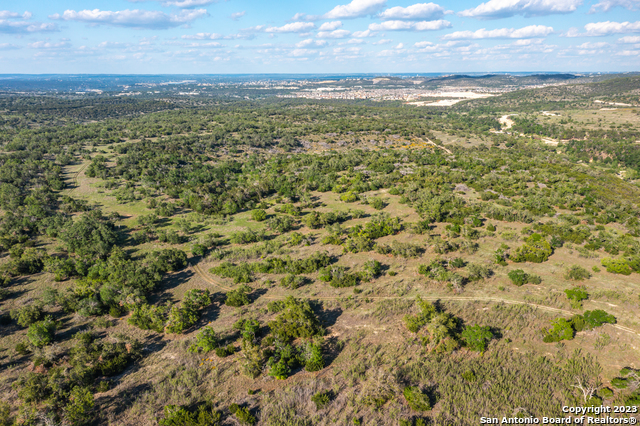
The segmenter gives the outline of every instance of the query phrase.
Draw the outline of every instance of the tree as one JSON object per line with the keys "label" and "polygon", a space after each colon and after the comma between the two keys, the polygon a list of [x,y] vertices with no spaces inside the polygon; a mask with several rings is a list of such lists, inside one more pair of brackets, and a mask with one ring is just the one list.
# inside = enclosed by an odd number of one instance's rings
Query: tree
{"label": "tree", "polygon": [[489,326],[483,326],[475,325],[470,327],[466,327],[464,331],[461,334],[462,339],[464,340],[466,344],[471,350],[483,352],[485,351],[488,344],[493,337],[493,333],[491,331]]}
{"label": "tree", "polygon": [[68,251],[83,256],[95,256],[103,259],[108,256],[116,242],[117,238],[112,225],[107,219],[103,217],[101,211],[91,211],[83,215],[71,225],[64,229],[60,237],[65,242]]}
{"label": "tree", "polygon": [[69,402],[64,409],[64,416],[67,423],[71,425],[85,425],[91,417],[91,410],[94,405],[94,399],[90,390],[86,388],[82,388],[78,386],[74,386],[69,396]]}
{"label": "tree", "polygon": [[36,347],[43,347],[50,344],[53,340],[54,334],[56,328],[56,324],[51,317],[47,317],[45,320],[34,323],[29,326],[27,333],[27,337],[32,345]]}

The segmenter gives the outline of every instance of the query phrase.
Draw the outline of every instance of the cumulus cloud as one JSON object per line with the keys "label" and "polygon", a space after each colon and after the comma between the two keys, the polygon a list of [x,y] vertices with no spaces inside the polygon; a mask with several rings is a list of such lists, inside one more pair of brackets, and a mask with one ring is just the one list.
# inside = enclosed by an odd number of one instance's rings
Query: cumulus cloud
{"label": "cumulus cloud", "polygon": [[370,37],[374,36],[374,33],[370,30],[367,30],[363,31],[357,31],[353,32],[352,36],[356,38],[363,38]]}
{"label": "cumulus cloud", "polygon": [[459,13],[460,16],[477,18],[482,19],[494,19],[510,17],[516,15],[522,15],[526,17],[541,16],[553,14],[574,12],[583,2],[583,0],[492,0],[481,4],[475,8],[465,10]]}
{"label": "cumulus cloud", "polygon": [[310,30],[315,28],[315,24],[308,22],[293,22],[280,27],[268,27],[263,31],[270,33],[296,33],[307,32]]}
{"label": "cumulus cloud", "polygon": [[136,10],[108,11],[102,11],[98,9],[82,11],[67,10],[62,14],[58,14],[50,15],[49,18],[55,20],[76,21],[99,25],[107,25],[140,29],[166,29],[176,27],[187,24],[203,16],[207,15],[207,10],[201,9],[188,11],[184,10],[176,14],[168,14],[158,11]]}
{"label": "cumulus cloud", "polygon": [[442,38],[446,40],[483,39],[497,39],[512,38],[517,39],[543,37],[553,33],[553,28],[541,25],[531,25],[520,29],[506,28],[490,30],[482,29],[474,31],[460,31],[445,35]]}
{"label": "cumulus cloud", "polygon": [[212,40],[221,39],[225,37],[221,34],[215,33],[196,33],[198,34],[190,35],[185,35],[181,36],[182,39],[193,40]]}
{"label": "cumulus cloud", "polygon": [[336,30],[332,31],[321,31],[317,33],[317,37],[320,38],[333,38],[335,39],[344,38],[348,37],[351,33],[350,31],[346,30]]}
{"label": "cumulus cloud", "polygon": [[578,46],[577,47],[577,48],[582,49],[600,49],[605,47],[610,46],[610,44],[605,42],[585,42]]}
{"label": "cumulus cloud", "polygon": [[298,48],[308,48],[313,47],[320,48],[325,46],[328,44],[326,40],[305,39],[305,40],[299,42],[294,45]]}
{"label": "cumulus cloud", "polygon": [[236,12],[231,14],[230,18],[236,21],[245,16],[246,12],[247,11],[244,11],[240,12]]}
{"label": "cumulus cloud", "polygon": [[632,22],[628,22],[628,21],[620,23],[616,22],[606,21],[605,22],[591,23],[585,25],[586,35],[591,36],[604,36],[612,34],[625,33],[631,33],[640,32],[640,21]]}
{"label": "cumulus cloud", "polygon": [[592,6],[589,13],[606,12],[613,8],[618,7],[623,7],[629,10],[636,10],[640,9],[640,0],[603,0],[598,3]]}
{"label": "cumulus cloud", "polygon": [[386,4],[387,0],[353,0],[352,2],[346,5],[339,5],[324,15],[324,18],[329,19],[348,19],[361,17],[374,14],[382,9]]}
{"label": "cumulus cloud", "polygon": [[392,40],[390,39],[382,39],[372,43],[374,45],[379,45],[388,44],[392,42]]}
{"label": "cumulus cloud", "polygon": [[391,20],[389,21],[385,21],[381,23],[374,23],[369,25],[369,30],[374,31],[429,31],[438,30],[451,27],[451,22],[444,20],[428,21],[412,22],[396,20]]}
{"label": "cumulus cloud", "polygon": [[618,42],[627,44],[631,44],[640,43],[640,36],[626,36],[619,39],[618,38]]}
{"label": "cumulus cloud", "polygon": [[19,49],[19,46],[13,44],[7,43],[0,43],[0,50],[10,50]]}
{"label": "cumulus cloud", "polygon": [[332,31],[342,27],[343,25],[341,21],[331,21],[333,22],[328,22],[324,23],[319,27],[319,31]]}
{"label": "cumulus cloud", "polygon": [[70,45],[67,41],[63,41],[56,43],[45,41],[37,41],[39,42],[29,43],[28,47],[36,49],[61,49],[69,47]]}
{"label": "cumulus cloud", "polygon": [[[207,6],[213,3],[217,3],[218,0],[150,0],[153,1],[160,1],[164,7],[176,7],[186,9]],[[144,2],[149,0],[128,0],[129,2],[136,3]]]}
{"label": "cumulus cloud", "polygon": [[27,11],[22,14],[5,10],[0,10],[0,33],[18,34],[23,33],[44,32],[57,31],[58,29],[56,25],[51,23],[32,22],[28,20],[32,17],[32,13]]}
{"label": "cumulus cloud", "polygon": [[445,8],[434,3],[420,3],[405,7],[398,6],[387,9],[379,14],[379,17],[385,20],[434,20],[442,18],[445,13]]}

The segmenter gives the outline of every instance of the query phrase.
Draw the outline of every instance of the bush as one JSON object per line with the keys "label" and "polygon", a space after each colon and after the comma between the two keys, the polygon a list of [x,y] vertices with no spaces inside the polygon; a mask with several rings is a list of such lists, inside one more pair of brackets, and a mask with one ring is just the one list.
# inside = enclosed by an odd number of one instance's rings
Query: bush
{"label": "bush", "polygon": [[275,216],[271,218],[267,221],[267,227],[272,230],[281,233],[285,233],[293,229],[295,223],[294,219],[288,216],[283,216]]}
{"label": "bush", "polygon": [[305,277],[298,276],[291,274],[287,275],[281,279],[280,284],[282,286],[289,289],[296,289],[304,285],[305,281]]}
{"label": "bush", "polygon": [[23,327],[27,327],[37,322],[42,320],[44,317],[44,313],[42,305],[38,303],[31,304],[10,312],[11,318],[17,321],[18,324]]}
{"label": "bush", "polygon": [[215,349],[215,352],[218,357],[223,358],[232,355],[236,352],[235,347],[231,344],[230,344],[225,347],[219,347]]}
{"label": "bush", "polygon": [[195,412],[191,412],[180,406],[170,405],[164,407],[164,418],[157,421],[159,426],[217,426],[221,425],[221,414],[213,409],[211,405],[207,403],[200,404]]}
{"label": "bush", "polygon": [[242,407],[236,410],[234,414],[240,423],[244,425],[254,425],[257,421],[257,420],[250,412],[246,407],[242,408]]}
{"label": "bush", "polygon": [[347,287],[356,286],[358,283],[358,275],[348,273],[346,268],[341,266],[334,265],[324,268],[319,271],[319,278],[321,281],[328,282],[331,286],[340,288],[341,287]]}
{"label": "bush", "polygon": [[520,286],[526,284],[540,284],[541,280],[539,276],[531,275],[526,273],[520,269],[516,269],[518,270],[513,270],[508,273],[508,276],[514,285]]}
{"label": "bush", "polygon": [[553,326],[547,333],[543,339],[544,342],[549,343],[554,342],[558,342],[562,340],[569,340],[573,339],[575,335],[575,331],[573,327],[571,322],[563,318],[559,318],[552,321]]}
{"label": "bush", "polygon": [[322,391],[315,394],[311,397],[312,402],[315,404],[317,409],[320,410],[326,407],[329,403],[331,401],[332,393],[331,391]]}
{"label": "bush", "polygon": [[415,411],[426,411],[431,410],[431,406],[430,399],[428,395],[423,393],[420,389],[416,387],[409,386],[404,388],[403,394],[409,406]]}
{"label": "bush", "polygon": [[575,281],[588,279],[592,276],[587,270],[578,265],[574,265],[566,271],[563,277],[568,280],[575,280]]}
{"label": "bush", "polygon": [[621,258],[615,259],[605,258],[601,260],[602,265],[606,268],[607,272],[618,274],[626,275],[630,275],[633,271],[632,267],[629,264],[626,259]]}
{"label": "bush", "polygon": [[588,299],[588,294],[584,287],[575,287],[571,289],[567,289],[564,291],[568,298],[569,299],[578,302]]}
{"label": "bush", "polygon": [[135,308],[128,320],[128,323],[136,326],[144,330],[148,330],[150,329],[160,333],[164,332],[167,308],[166,306],[155,306],[144,304],[133,307]]}
{"label": "bush", "polygon": [[227,292],[225,302],[226,305],[234,307],[239,307],[251,304],[248,294],[251,290],[250,286],[242,285],[238,289]]}
{"label": "bush", "polygon": [[533,233],[530,237],[525,240],[525,244],[516,249],[514,253],[509,258],[515,262],[526,262],[541,263],[547,260],[552,253],[553,255],[553,249],[549,243],[538,234]]}
{"label": "bush", "polygon": [[604,387],[606,388],[600,388],[598,392],[601,397],[605,398],[609,398],[613,397],[614,393],[610,388]]}
{"label": "bush", "polygon": [[320,323],[307,300],[299,300],[289,295],[284,301],[284,309],[275,320],[269,323],[270,328],[275,337],[285,342],[298,338],[309,338],[318,335],[322,335],[324,331],[320,325]]}
{"label": "bush", "polygon": [[216,349],[219,345],[219,342],[215,332],[211,326],[207,326],[202,328],[198,334],[197,334],[195,342],[189,347],[188,351],[192,353],[196,353],[201,351],[206,353]]}
{"label": "bush", "polygon": [[211,303],[210,293],[208,289],[203,290],[199,289],[192,289],[187,292],[183,300],[183,305],[191,308],[195,310],[199,310],[210,305]]}
{"label": "bush", "polygon": [[325,365],[325,361],[323,357],[322,350],[321,346],[317,344],[308,343],[304,349],[303,354],[305,365],[305,370],[311,372],[318,371],[323,369]]}
{"label": "bush", "polygon": [[470,327],[466,327],[461,334],[461,338],[465,341],[466,346],[470,349],[476,351],[484,352],[488,344],[493,337],[492,333],[489,326],[482,327],[478,325]]}
{"label": "bush", "polygon": [[27,333],[27,337],[31,344],[35,347],[42,347],[50,344],[53,340],[54,334],[57,324],[51,317],[47,317],[45,320],[34,323],[29,326]]}
{"label": "bush", "polygon": [[237,265],[229,262],[225,262],[220,265],[216,267],[211,268],[210,271],[213,274],[221,276],[227,278],[233,278],[234,283],[248,283],[253,281],[253,271],[250,265],[244,262]]}
{"label": "bush", "polygon": [[611,385],[618,389],[624,389],[628,387],[629,381],[627,378],[615,378],[611,380]]}
{"label": "bush", "polygon": [[357,194],[353,192],[349,191],[340,196],[340,198],[343,202],[350,203],[356,202],[359,198]]}
{"label": "bush", "polygon": [[387,202],[381,198],[377,197],[373,197],[369,202],[369,203],[373,208],[377,210],[381,210],[385,208],[387,206]]}
{"label": "bush", "polygon": [[76,386],[74,386],[69,395],[67,404],[64,409],[64,417],[66,421],[65,424],[76,425],[81,425],[86,424],[91,417],[91,413],[90,412],[94,405],[94,397],[89,389]]}
{"label": "bush", "polygon": [[194,325],[199,320],[199,316],[196,310],[190,306],[179,306],[181,307],[173,306],[169,313],[165,330],[169,333],[178,334],[176,333],[181,333]]}
{"label": "bush", "polygon": [[583,315],[585,323],[586,329],[592,329],[600,326],[606,323],[615,324],[617,319],[612,315],[607,313],[603,310],[595,310],[593,311],[585,311]]}
{"label": "bush", "polygon": [[267,219],[267,214],[265,210],[261,209],[255,209],[257,210],[252,210],[251,215],[252,219],[258,222],[261,222]]}

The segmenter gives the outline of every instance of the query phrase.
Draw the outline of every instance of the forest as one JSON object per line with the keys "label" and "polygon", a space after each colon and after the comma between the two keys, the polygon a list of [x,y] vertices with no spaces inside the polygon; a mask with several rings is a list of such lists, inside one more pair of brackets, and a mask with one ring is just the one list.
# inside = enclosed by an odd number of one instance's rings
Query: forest
{"label": "forest", "polygon": [[[166,95],[122,99],[108,93],[84,98],[60,94],[1,94],[0,98],[0,393],[0,425],[371,425],[476,425],[481,417],[563,417],[562,406],[640,406],[640,321],[640,77],[616,77],[593,83],[568,81],[541,88],[527,88],[438,109],[391,102],[285,99],[270,95],[260,99],[233,99],[221,95],[187,99]],[[606,109],[598,102],[632,102],[627,106]]]}

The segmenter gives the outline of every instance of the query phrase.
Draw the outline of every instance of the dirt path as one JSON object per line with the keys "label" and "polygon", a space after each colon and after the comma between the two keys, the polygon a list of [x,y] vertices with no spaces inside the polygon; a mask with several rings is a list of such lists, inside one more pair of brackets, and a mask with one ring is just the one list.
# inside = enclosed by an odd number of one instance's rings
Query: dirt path
{"label": "dirt path", "polygon": [[432,145],[437,148],[441,149],[448,153],[448,154],[453,155],[453,153],[448,149],[443,146],[438,145],[427,138],[419,138],[421,139],[427,143]]}
{"label": "dirt path", "polygon": [[[576,313],[570,311],[522,301],[490,297],[474,297],[452,296],[439,296],[433,297],[425,296],[421,296],[423,300],[430,301],[467,301],[471,302],[475,301],[501,303],[512,305],[526,305],[541,310],[560,314],[564,316],[572,316]],[[229,291],[233,289],[228,287],[212,278],[201,269],[199,265],[195,264],[190,266],[195,273],[206,282],[225,291]],[[365,296],[369,299],[378,301],[387,300],[415,300],[415,297],[409,296]],[[630,333],[640,337],[640,333],[628,327],[622,326],[618,324],[608,324],[619,330]],[[323,297],[313,296],[309,298],[316,300],[335,301],[343,298],[341,297]],[[260,297],[269,300],[282,300],[288,296],[269,296],[265,295]]]}
{"label": "dirt path", "polygon": [[79,187],[78,180],[79,177],[82,172],[87,168],[90,163],[86,162],[71,176],[70,180],[73,184],[73,187],[67,189],[67,190],[70,194],[72,192]]}
{"label": "dirt path", "polygon": [[501,130],[507,130],[511,128],[515,124],[514,121],[509,118],[511,115],[515,115],[513,114],[509,115],[503,115],[499,120],[499,122],[506,126]]}

